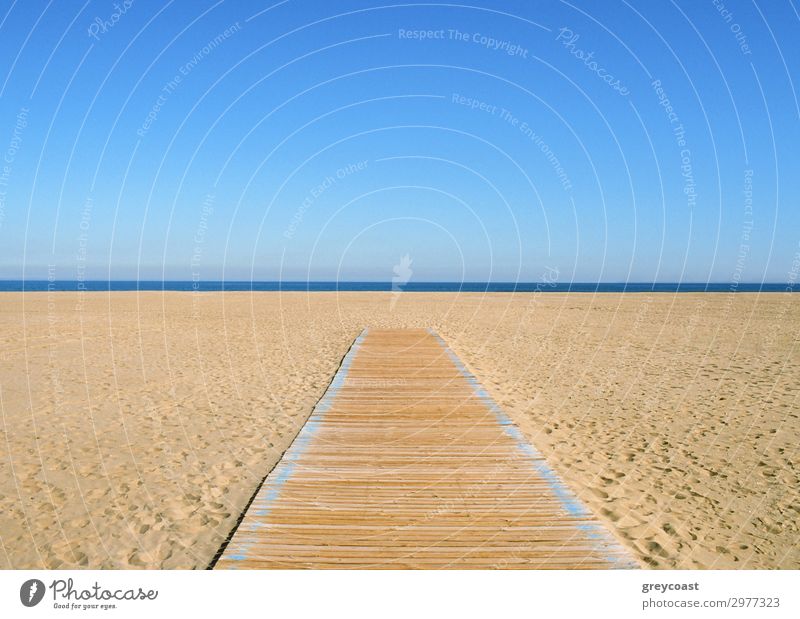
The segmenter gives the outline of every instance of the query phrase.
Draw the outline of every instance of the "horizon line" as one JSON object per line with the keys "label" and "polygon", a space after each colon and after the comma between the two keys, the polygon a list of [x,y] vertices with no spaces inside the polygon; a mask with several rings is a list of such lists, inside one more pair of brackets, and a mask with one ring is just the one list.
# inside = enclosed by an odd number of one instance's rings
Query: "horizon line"
{"label": "horizon line", "polygon": [[[548,282],[530,280],[437,280],[421,279],[397,284],[401,286],[421,284],[476,285],[474,284],[534,285],[562,286],[567,285],[729,285],[792,285],[784,281],[759,281],[741,280],[737,282],[720,280],[656,280],[576,280]],[[199,284],[208,283],[301,284],[391,284],[396,283],[391,280],[342,279],[337,280],[321,279],[298,280],[292,279],[205,279],[201,280],[161,278],[120,279],[59,279],[35,278],[25,279],[0,277],[0,282],[51,283],[61,283],[65,282],[80,283],[195,283]]]}

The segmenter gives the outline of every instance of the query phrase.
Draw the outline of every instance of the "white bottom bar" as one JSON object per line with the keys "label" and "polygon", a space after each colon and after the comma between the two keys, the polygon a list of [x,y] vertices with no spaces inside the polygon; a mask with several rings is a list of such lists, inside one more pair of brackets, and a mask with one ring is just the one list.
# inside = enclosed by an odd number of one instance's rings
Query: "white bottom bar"
{"label": "white bottom bar", "polygon": [[[227,619],[238,617],[329,617],[382,619],[396,617],[515,617],[641,617],[651,616],[724,617],[799,617],[798,571],[750,571],[728,572],[696,571],[567,572],[355,572],[252,571],[226,572],[148,571],[0,571],[0,617],[77,617],[101,615],[105,617],[219,617]],[[37,578],[45,587],[44,596],[35,607],[25,608],[20,597],[30,593],[27,581]],[[155,599],[96,599],[132,591],[136,594],[156,592]],[[72,578],[72,593],[68,593],[68,580]]]}

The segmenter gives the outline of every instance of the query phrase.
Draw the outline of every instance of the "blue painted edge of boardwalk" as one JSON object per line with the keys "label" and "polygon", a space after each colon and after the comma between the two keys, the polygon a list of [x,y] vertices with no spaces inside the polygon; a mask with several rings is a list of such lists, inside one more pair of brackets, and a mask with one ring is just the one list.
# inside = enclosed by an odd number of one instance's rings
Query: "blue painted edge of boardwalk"
{"label": "blue painted edge of boardwalk", "polygon": [[[332,403],[348,374],[353,361],[369,331],[365,328],[355,340],[346,354],[338,370],[323,396],[317,403],[307,421],[277,464],[267,477],[249,509],[257,516],[266,516],[287,480],[293,475],[298,461],[318,431],[321,417],[331,408]],[[237,533],[243,533],[243,539],[236,540],[235,552],[225,553],[226,558],[235,561],[242,561],[248,558],[248,552],[256,540],[255,534],[263,525],[256,523],[246,525],[242,523]],[[248,539],[247,534],[253,534],[253,539]]]}
{"label": "blue painted edge of boardwalk", "polygon": [[[535,471],[546,483],[560,503],[562,507],[571,517],[591,519],[595,517],[566,485],[549,465],[543,456],[523,435],[511,419],[507,416],[439,334],[429,327],[426,332],[434,336],[472,388],[475,395],[489,408],[504,431],[516,444],[519,450],[528,457]],[[602,524],[593,522],[583,522],[575,526],[595,542],[595,548],[614,569],[636,569],[640,567],[623,546],[609,534]]]}

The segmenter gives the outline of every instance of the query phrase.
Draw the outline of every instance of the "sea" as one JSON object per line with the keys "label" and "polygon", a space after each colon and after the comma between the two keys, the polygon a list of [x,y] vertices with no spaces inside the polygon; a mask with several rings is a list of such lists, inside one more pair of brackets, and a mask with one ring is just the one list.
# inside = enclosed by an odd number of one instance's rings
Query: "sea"
{"label": "sea", "polygon": [[605,293],[613,292],[640,293],[686,293],[709,292],[720,293],[743,292],[794,292],[794,287],[785,283],[705,283],[687,282],[659,283],[645,282],[573,282],[565,283],[517,282],[411,282],[400,284],[388,282],[340,281],[240,281],[128,280],[100,281],[60,280],[0,280],[0,292],[109,291],[165,291],[206,292],[229,291],[263,292],[270,291],[303,292],[345,291],[362,292],[370,291],[437,292],[517,292],[521,293],[550,292]]}

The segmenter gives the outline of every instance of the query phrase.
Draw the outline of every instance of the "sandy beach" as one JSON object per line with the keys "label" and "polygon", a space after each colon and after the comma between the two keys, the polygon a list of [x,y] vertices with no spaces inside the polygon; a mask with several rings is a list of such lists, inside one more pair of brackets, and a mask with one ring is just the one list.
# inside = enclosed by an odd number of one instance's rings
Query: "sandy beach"
{"label": "sandy beach", "polygon": [[296,435],[357,334],[365,327],[434,327],[561,476],[647,568],[800,568],[800,465],[797,448],[800,431],[800,299],[782,294],[621,294],[235,293],[41,293],[0,293],[0,568],[206,568],[256,489]]}

